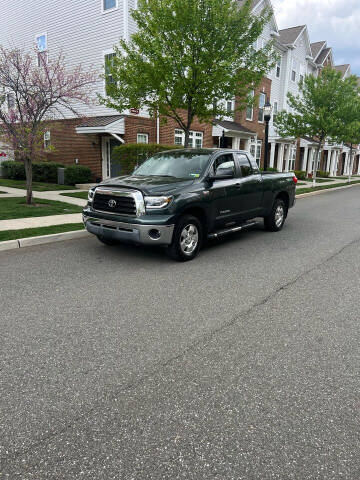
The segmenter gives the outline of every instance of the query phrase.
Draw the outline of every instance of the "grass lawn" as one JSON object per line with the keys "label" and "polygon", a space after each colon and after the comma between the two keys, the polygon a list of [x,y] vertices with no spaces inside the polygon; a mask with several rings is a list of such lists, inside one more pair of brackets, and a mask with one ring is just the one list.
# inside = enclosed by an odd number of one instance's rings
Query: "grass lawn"
{"label": "grass lawn", "polygon": [[18,230],[4,231],[0,231],[0,241],[14,240],[22,238],[32,237],[53,234],[72,231],[80,230],[84,229],[83,223],[78,224],[68,224],[53,226],[44,227],[36,228],[31,228]]}
{"label": "grass lawn", "polygon": [[[33,182],[33,191],[44,191],[67,190],[74,190],[75,188],[74,186],[53,184],[41,182]],[[13,188],[26,189],[26,180],[17,180],[0,178],[0,186],[12,187]]]}
{"label": "grass lawn", "polygon": [[[321,183],[332,182],[335,180],[332,178],[316,178],[316,183]],[[311,180],[312,182],[312,179]]]}
{"label": "grass lawn", "polygon": [[355,181],[347,182],[327,185],[323,185],[315,187],[302,188],[296,189],[296,195],[313,192],[315,191],[329,189],[356,184],[360,183],[360,179]]}
{"label": "grass lawn", "polygon": [[33,217],[38,217],[52,215],[79,213],[83,210],[78,206],[61,202],[39,199],[34,199],[34,201],[37,206],[29,205],[31,206],[26,205],[26,197],[10,197],[8,198],[0,198],[0,220]]}
{"label": "grass lawn", "polygon": [[78,191],[80,192],[72,193],[63,193],[59,195],[65,196],[79,198],[87,200],[88,198],[88,191]]}

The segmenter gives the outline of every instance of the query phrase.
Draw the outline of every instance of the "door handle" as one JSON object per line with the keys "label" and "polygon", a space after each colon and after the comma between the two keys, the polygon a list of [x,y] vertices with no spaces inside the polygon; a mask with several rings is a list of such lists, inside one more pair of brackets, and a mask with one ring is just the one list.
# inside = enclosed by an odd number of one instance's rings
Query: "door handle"
{"label": "door handle", "polygon": [[241,188],[242,187],[242,183],[236,183],[235,186],[237,189]]}

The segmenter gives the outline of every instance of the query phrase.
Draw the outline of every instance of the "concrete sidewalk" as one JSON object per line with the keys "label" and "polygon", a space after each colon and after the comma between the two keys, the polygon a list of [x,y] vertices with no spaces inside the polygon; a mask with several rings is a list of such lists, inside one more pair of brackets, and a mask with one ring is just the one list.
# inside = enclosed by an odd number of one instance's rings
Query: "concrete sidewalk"
{"label": "concrete sidewalk", "polygon": [[[78,193],[82,191],[82,190],[75,189],[73,190],[43,191],[44,192],[33,191],[33,197],[35,198],[46,199],[54,201],[58,201],[67,203],[83,207],[86,205],[87,201],[82,199],[66,196],[61,195],[61,193]],[[1,186],[0,191],[7,193],[0,194],[0,198],[21,197],[26,197],[26,190],[11,187]]]}
{"label": "concrete sidewalk", "polygon": [[18,230],[30,228],[35,228],[67,224],[73,224],[82,222],[82,213],[74,213],[76,214],[55,215],[39,217],[20,218],[16,219],[2,220],[0,222],[0,231],[14,230]]}

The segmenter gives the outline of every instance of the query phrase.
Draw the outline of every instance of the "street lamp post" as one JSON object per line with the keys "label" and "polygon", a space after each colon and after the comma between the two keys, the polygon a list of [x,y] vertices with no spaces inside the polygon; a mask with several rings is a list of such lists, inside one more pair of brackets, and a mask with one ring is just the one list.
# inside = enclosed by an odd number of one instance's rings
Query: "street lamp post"
{"label": "street lamp post", "polygon": [[269,151],[269,123],[271,118],[272,112],[272,106],[269,100],[268,98],[264,107],[264,111],[265,131],[265,140],[264,161],[264,171],[266,171],[268,167]]}

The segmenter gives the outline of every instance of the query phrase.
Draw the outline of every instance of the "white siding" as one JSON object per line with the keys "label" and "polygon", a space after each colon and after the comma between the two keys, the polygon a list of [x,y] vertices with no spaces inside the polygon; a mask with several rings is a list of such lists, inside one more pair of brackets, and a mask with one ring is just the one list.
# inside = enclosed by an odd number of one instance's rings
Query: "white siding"
{"label": "white siding", "polygon": [[135,0],[118,0],[118,9],[108,13],[102,13],[102,0],[39,0],[26,2],[18,0],[0,0],[0,10],[6,22],[2,22],[0,30],[0,44],[7,46],[15,46],[31,50],[35,45],[35,38],[37,34],[47,33],[47,39],[49,56],[62,50],[69,68],[81,63],[86,70],[92,68],[98,75],[99,79],[93,89],[92,96],[94,103],[90,108],[82,106],[82,114],[94,116],[119,113],[97,104],[96,93],[104,94],[104,83],[100,76],[103,72],[104,52],[111,51],[127,31],[129,35],[135,28],[133,20],[124,21],[125,10],[129,15],[129,10],[135,6]]}

